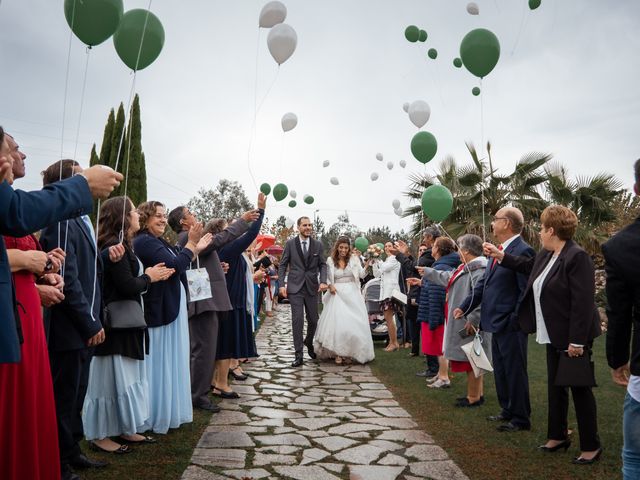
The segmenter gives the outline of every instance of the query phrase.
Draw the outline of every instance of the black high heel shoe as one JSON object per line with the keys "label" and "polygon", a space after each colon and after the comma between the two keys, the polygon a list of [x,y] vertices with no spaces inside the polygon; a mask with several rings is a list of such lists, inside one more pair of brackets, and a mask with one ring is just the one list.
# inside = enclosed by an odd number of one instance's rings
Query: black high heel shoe
{"label": "black high heel shoe", "polygon": [[248,376],[245,374],[239,374],[235,373],[234,369],[230,369],[229,371],[229,375],[231,375],[234,379],[238,381],[242,381],[247,380]]}
{"label": "black high heel shoe", "polygon": [[559,443],[552,447],[548,447],[545,445],[541,445],[537,447],[537,449],[543,452],[550,453],[552,453],[562,449],[566,452],[571,445],[571,440],[567,438],[563,442]]}
{"label": "black high heel shoe", "polygon": [[578,465],[587,465],[592,464],[598,461],[601,456],[603,449],[601,446],[597,451],[594,457],[590,459],[586,459],[579,456],[573,459],[571,463]]}

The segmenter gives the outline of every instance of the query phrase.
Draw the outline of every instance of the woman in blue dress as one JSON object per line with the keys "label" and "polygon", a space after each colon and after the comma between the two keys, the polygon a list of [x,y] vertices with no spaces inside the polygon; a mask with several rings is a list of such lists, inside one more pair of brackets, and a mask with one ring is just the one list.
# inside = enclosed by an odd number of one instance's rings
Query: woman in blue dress
{"label": "woman in blue dress", "polygon": [[175,269],[175,273],[166,280],[151,284],[144,298],[145,317],[149,333],[149,353],[145,361],[150,394],[149,411],[149,419],[145,425],[145,430],[150,429],[157,433],[166,433],[169,428],[176,428],[185,423],[191,422],[193,416],[190,379],[190,349],[185,285],[186,281],[185,273],[194,257],[211,242],[211,234],[203,235],[202,225],[197,224],[190,229],[187,244],[179,251],[167,243],[162,237],[167,224],[166,208],[162,203],[155,201],[148,201],[138,207],[141,229],[133,243],[135,253],[146,268],[162,263],[169,268]]}

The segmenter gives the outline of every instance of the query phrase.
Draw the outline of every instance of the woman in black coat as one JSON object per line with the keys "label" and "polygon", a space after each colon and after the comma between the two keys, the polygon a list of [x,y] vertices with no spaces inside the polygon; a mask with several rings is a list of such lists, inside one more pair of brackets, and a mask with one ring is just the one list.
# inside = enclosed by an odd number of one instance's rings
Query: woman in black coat
{"label": "woman in black coat", "polygon": [[[147,377],[144,365],[145,348],[149,349],[147,329],[111,329],[105,325],[105,342],[96,347],[91,363],[88,390],[85,400],[83,420],[85,436],[94,448],[115,453],[125,453],[130,451],[127,445],[121,445],[108,437],[120,436],[125,442],[151,442],[151,438],[138,434],[149,415]],[[158,264],[143,271],[142,266],[132,249],[131,239],[139,229],[139,216],[128,197],[115,197],[104,202],[101,208],[97,242],[103,258],[103,299],[106,306],[115,301],[132,300],[142,305],[142,296],[153,282],[164,280],[173,274],[174,270]],[[108,249],[115,246],[122,255],[119,261],[111,263]],[[125,232],[120,243],[120,231]]]}
{"label": "woman in black coat", "polygon": [[[567,207],[555,205],[547,208],[542,212],[540,237],[543,248],[534,258],[518,257],[505,254],[492,245],[484,243],[485,253],[499,260],[502,266],[530,275],[519,312],[519,320],[522,330],[527,333],[536,333],[536,342],[546,344],[548,376],[548,441],[538,449],[547,452],[554,452],[560,449],[567,450],[571,443],[568,433],[567,419],[568,407],[568,389],[564,386],[555,386],[561,354],[571,357],[590,356],[593,340],[601,333],[599,317],[594,301],[595,293],[594,267],[589,255],[572,240],[578,224],[577,216]],[[577,464],[591,464],[598,460],[602,451],[597,428],[597,408],[591,386],[571,386],[580,437],[581,454],[572,461]]]}

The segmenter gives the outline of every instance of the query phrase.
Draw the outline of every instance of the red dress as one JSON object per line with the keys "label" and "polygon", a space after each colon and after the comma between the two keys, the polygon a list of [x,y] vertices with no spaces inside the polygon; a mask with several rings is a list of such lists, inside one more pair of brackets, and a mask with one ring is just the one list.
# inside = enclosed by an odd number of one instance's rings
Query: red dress
{"label": "red dress", "polygon": [[[34,281],[34,275],[27,271],[20,271],[13,274],[24,343],[21,346],[21,362],[14,364],[0,364],[0,480],[60,480],[60,468],[56,414],[49,358],[44,329],[40,299]],[[34,250],[39,248],[34,236],[20,238],[4,237],[7,249]]]}

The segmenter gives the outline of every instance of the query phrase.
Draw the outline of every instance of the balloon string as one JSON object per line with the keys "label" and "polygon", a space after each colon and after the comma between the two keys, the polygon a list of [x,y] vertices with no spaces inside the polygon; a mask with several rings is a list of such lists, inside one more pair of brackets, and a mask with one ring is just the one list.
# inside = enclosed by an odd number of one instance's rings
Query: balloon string
{"label": "balloon string", "polygon": [[279,174],[282,179],[283,166],[284,156],[285,136],[285,132],[283,130],[281,138],[281,143],[280,162],[280,172]]}
{"label": "balloon string", "polygon": [[527,3],[523,1],[522,4],[523,5],[522,10],[522,15],[519,29],[516,36],[516,39],[513,46],[511,51],[510,56],[514,56],[513,55],[519,42],[520,37],[523,30],[524,29],[527,17],[526,14]]}
{"label": "balloon string", "polygon": [[[486,241],[485,199],[485,184],[484,165],[483,163],[484,157],[481,157],[480,162],[481,172],[481,191],[482,213],[482,235],[483,241]],[[482,84],[482,78],[480,78],[480,117],[481,139],[481,144],[480,146],[482,154],[484,151],[484,117],[483,98],[484,94]]]}
{"label": "balloon string", "polygon": [[150,0],[148,6],[143,27],[140,43],[138,50],[136,61],[136,66],[135,71],[139,70],[138,69],[140,59],[144,40],[145,35],[149,17],[151,12],[150,11],[153,0]]}

